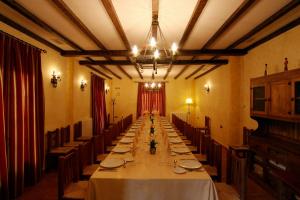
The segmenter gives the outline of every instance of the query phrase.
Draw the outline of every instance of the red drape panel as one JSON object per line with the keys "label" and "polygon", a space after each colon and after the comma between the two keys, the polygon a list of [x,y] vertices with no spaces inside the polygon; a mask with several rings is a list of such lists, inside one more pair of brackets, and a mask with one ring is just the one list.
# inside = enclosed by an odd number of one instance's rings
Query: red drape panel
{"label": "red drape panel", "polygon": [[158,90],[148,90],[144,87],[144,83],[139,83],[138,87],[137,106],[137,118],[141,116],[145,111],[151,112],[155,110],[159,111],[160,115],[165,116],[165,85],[163,82],[161,88]]}
{"label": "red drape panel", "polygon": [[[24,186],[33,184],[37,182],[42,174],[44,154],[44,100],[40,50],[39,50],[21,42],[12,37],[0,32],[0,63],[2,79],[1,82],[1,93],[3,100],[0,105],[0,113],[2,117],[0,117],[0,155],[1,153],[0,165],[1,187],[3,199],[15,197],[22,193]],[[5,128],[2,128],[3,124]]]}
{"label": "red drape panel", "polygon": [[94,74],[92,74],[91,80],[92,100],[92,107],[93,127],[93,135],[97,135],[102,133],[104,129],[106,121],[106,112],[105,93],[105,86],[104,79]]}

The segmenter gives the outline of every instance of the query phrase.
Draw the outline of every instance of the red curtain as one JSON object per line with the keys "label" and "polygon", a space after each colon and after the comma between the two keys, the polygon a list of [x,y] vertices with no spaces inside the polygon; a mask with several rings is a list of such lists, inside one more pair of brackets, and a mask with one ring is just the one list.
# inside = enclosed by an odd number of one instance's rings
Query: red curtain
{"label": "red curtain", "polygon": [[96,135],[100,134],[103,132],[106,122],[106,112],[105,93],[105,86],[104,79],[94,74],[92,74],[91,80],[92,100],[92,107],[93,127],[93,134]]}
{"label": "red curtain", "polygon": [[147,90],[149,89],[145,88],[144,83],[139,83],[138,87],[137,106],[137,118],[141,116],[145,111],[151,112],[156,110],[157,111],[159,112],[161,116],[165,116],[165,84],[163,83],[161,84],[161,88],[157,90]]}
{"label": "red curtain", "polygon": [[1,79],[0,84],[1,88],[0,95],[0,170],[0,181],[1,199],[13,198],[22,193],[24,186],[33,184],[37,182],[42,174],[44,154],[44,100],[40,50],[22,42],[0,31],[0,55]]}

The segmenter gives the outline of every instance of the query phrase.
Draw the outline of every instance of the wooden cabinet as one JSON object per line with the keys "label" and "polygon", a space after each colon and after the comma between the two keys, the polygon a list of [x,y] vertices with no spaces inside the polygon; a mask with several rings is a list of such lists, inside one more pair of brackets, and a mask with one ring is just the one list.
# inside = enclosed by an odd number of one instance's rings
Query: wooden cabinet
{"label": "wooden cabinet", "polygon": [[250,109],[251,116],[257,116],[275,119],[285,120],[292,121],[300,121],[300,70],[297,69],[286,72],[255,78],[250,80],[251,88],[251,104]]}

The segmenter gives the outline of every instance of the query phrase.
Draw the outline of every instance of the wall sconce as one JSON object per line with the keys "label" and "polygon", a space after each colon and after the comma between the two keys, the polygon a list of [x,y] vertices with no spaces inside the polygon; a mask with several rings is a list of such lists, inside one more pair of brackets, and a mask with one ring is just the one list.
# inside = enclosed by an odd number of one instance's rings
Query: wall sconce
{"label": "wall sconce", "polygon": [[54,70],[53,72],[51,80],[51,83],[54,88],[56,88],[59,80],[60,82],[61,80],[61,76],[60,72],[57,72],[57,75]]}
{"label": "wall sconce", "polygon": [[87,85],[87,81],[85,80],[81,80],[80,87],[83,92],[84,90]]}
{"label": "wall sconce", "polygon": [[108,91],[109,93],[110,87],[106,85],[105,88],[105,92],[107,95]]}
{"label": "wall sconce", "polygon": [[210,88],[209,84],[205,84],[204,87],[204,91],[205,89],[206,93],[209,93],[210,92]]}

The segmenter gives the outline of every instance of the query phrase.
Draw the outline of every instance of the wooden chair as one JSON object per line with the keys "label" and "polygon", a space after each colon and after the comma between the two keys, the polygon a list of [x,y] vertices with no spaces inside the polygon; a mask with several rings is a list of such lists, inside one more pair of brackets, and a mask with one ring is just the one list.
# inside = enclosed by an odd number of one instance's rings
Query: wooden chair
{"label": "wooden chair", "polygon": [[59,129],[55,129],[54,131],[48,131],[47,134],[47,152],[46,159],[47,165],[46,163],[47,169],[55,168],[57,165],[57,161],[58,157],[62,155],[66,155],[72,152],[75,149],[72,147],[61,147],[60,144],[60,136]]}
{"label": "wooden chair", "polygon": [[212,179],[217,181],[221,181],[222,175],[222,145],[218,143],[213,140],[211,140],[210,145],[210,149],[207,155],[208,155],[208,165],[204,165],[204,167],[208,173],[212,178]]}
{"label": "wooden chair", "polygon": [[206,134],[207,129],[199,128],[197,128],[198,131],[200,135],[199,134],[200,140],[200,153],[195,153],[194,156],[203,164],[208,164],[209,155],[210,143],[211,140],[210,135]]}
{"label": "wooden chair", "polygon": [[90,141],[92,140],[92,136],[82,136],[82,121],[80,121],[74,124],[74,141]]}
{"label": "wooden chair", "polygon": [[99,165],[97,164],[93,164],[94,157],[92,151],[93,151],[93,147],[91,141],[87,141],[82,144],[79,145],[79,168],[80,174],[82,179],[86,179],[88,180],[93,173],[98,169]]}
{"label": "wooden chair", "polygon": [[96,135],[93,140],[94,146],[93,144],[94,148],[94,161],[95,163],[99,163],[103,161],[105,159],[108,154],[105,154],[104,143],[104,134],[98,134],[100,135]]}
{"label": "wooden chair", "polygon": [[74,141],[70,142],[70,125],[66,126],[68,127],[62,127],[60,130],[60,146],[71,147],[79,147],[79,143],[80,144],[84,143],[81,141]]}
{"label": "wooden chair", "polygon": [[85,198],[87,194],[88,185],[88,181],[78,181],[79,175],[78,166],[78,151],[75,151],[71,153],[64,156],[60,156],[59,158],[58,171],[58,199],[61,200],[66,200],[85,199]]}
{"label": "wooden chair", "polygon": [[228,158],[227,165],[227,184],[222,182],[223,183],[215,183],[215,185],[217,189],[219,197],[229,199],[239,199],[244,200],[246,199],[247,187],[247,158],[249,149],[244,146],[230,146],[228,150],[227,151],[227,160]]}

